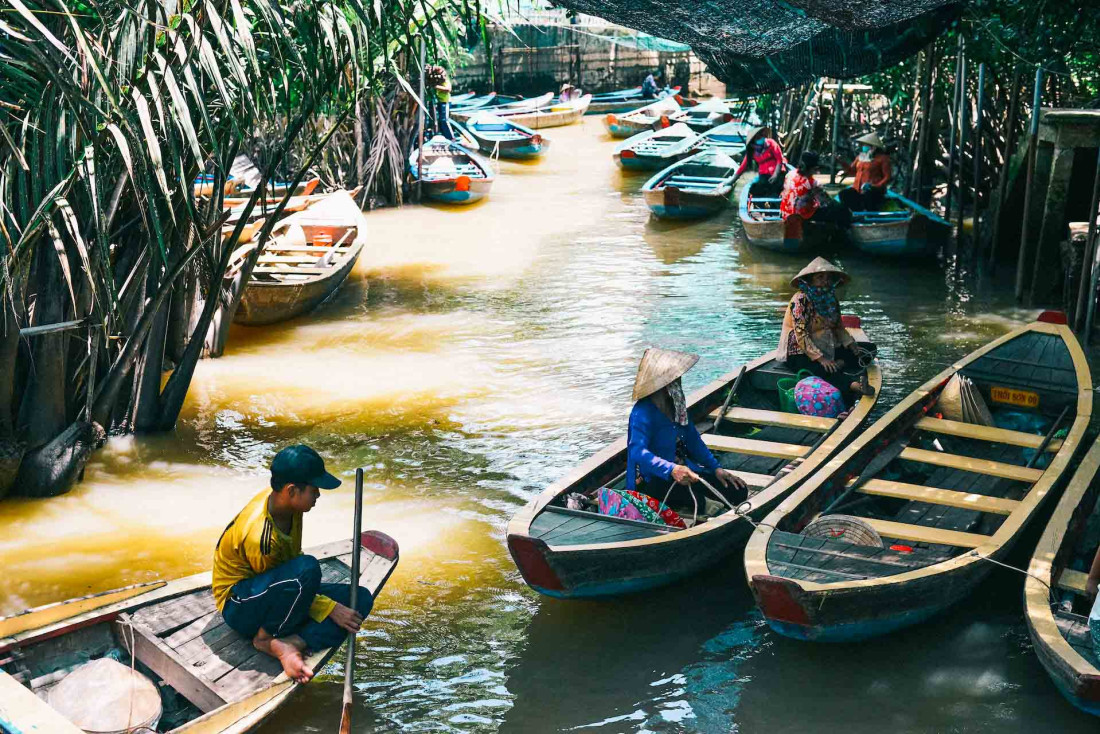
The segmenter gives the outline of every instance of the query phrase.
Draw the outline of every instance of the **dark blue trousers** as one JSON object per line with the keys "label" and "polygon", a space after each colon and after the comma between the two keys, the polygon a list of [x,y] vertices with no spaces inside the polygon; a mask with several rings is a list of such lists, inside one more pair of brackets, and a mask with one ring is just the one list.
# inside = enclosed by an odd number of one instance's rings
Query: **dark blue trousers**
{"label": "dark blue trousers", "polygon": [[454,134],[449,121],[449,114],[450,102],[437,102],[435,107],[437,132],[450,140],[454,140]]}
{"label": "dark blue trousers", "polygon": [[[261,627],[274,638],[297,634],[304,640],[310,650],[316,651],[337,645],[346,639],[348,633],[328,618],[319,623],[309,617],[309,610],[315,595],[322,594],[345,606],[350,606],[350,584],[321,584],[321,569],[317,559],[308,555],[302,555],[267,572],[238,582],[232,587],[222,614],[228,626],[245,637],[253,638]],[[366,617],[372,609],[373,599],[367,588],[359,587],[357,606],[359,613]]]}

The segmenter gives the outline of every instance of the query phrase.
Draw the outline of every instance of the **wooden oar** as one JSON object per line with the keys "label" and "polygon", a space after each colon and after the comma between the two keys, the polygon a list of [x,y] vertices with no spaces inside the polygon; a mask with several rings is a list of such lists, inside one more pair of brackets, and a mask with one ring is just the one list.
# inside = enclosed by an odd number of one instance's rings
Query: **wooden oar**
{"label": "wooden oar", "polygon": [[1041,443],[1032,457],[1026,464],[1026,468],[1032,468],[1040,456],[1044,455],[1055,434],[1059,429],[1062,422],[1072,406],[1067,404],[1051,427]]}
{"label": "wooden oar", "polygon": [[733,397],[735,396],[737,392],[742,379],[746,372],[746,366],[742,366],[718,415],[710,431],[717,432],[719,425],[725,417]]}
{"label": "wooden oar", "polygon": [[[352,548],[349,605],[353,610],[357,609],[357,602],[360,574],[360,544],[362,517],[363,470],[357,467],[355,478],[355,493],[354,500]],[[356,633],[349,631],[345,669],[342,715],[339,730],[340,734],[351,734],[351,710],[353,699],[353,675]]]}
{"label": "wooden oar", "polygon": [[910,436],[906,433],[874,456],[870,460],[855,482],[821,512],[820,516],[826,515],[850,496],[867,482],[873,478],[902,453],[909,443]]}

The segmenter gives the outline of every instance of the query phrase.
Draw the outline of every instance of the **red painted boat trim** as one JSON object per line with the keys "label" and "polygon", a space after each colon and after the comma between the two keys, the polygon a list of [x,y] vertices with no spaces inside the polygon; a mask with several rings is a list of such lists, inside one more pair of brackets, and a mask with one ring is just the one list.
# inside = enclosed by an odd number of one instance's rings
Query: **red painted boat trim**
{"label": "red painted boat trim", "polygon": [[510,534],[507,539],[509,549],[514,561],[527,582],[532,586],[553,591],[564,591],[564,587],[557,575],[545,558],[549,551],[547,544],[543,540],[521,535]]}
{"label": "red painted boat trim", "polygon": [[767,619],[804,626],[810,626],[810,620],[806,611],[796,598],[801,589],[795,583],[783,578],[767,575],[757,575],[752,578],[752,585],[756,595],[758,604]]}

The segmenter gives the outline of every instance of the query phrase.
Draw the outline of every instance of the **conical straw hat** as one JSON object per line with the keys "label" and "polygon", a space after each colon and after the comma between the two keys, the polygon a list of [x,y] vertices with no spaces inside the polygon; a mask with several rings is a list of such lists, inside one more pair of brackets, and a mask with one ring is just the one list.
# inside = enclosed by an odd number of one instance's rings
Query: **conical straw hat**
{"label": "conical straw hat", "polygon": [[746,146],[751,145],[756,137],[762,133],[767,137],[771,137],[773,133],[771,128],[767,126],[758,126],[751,129],[746,137]]}
{"label": "conical straw hat", "polygon": [[633,390],[632,401],[637,401],[652,394],[675,381],[697,363],[699,356],[681,352],[656,348],[647,348],[640,362]]}
{"label": "conical straw hat", "polygon": [[855,139],[855,142],[867,144],[873,148],[886,148],[880,137],[874,131],[867,134]]}
{"label": "conical straw hat", "polygon": [[840,286],[846,283],[851,279],[845,272],[824,258],[820,256],[816,258],[804,268],[790,281],[791,285],[797,287],[798,281],[804,278],[817,273],[828,273],[835,274],[838,278]]}

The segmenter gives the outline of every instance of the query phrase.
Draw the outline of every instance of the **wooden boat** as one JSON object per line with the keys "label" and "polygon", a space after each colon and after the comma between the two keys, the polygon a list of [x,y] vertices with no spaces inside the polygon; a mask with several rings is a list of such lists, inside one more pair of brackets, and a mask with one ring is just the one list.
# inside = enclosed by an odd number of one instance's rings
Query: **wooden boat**
{"label": "wooden boat", "polygon": [[[270,181],[267,186],[266,193],[269,198],[281,199],[292,187],[292,183],[283,181]],[[293,186],[292,196],[309,196],[321,182],[317,176]],[[252,187],[242,186],[236,190],[237,196],[247,200],[256,189]]]}
{"label": "wooden boat", "polygon": [[780,198],[776,196],[757,196],[753,192],[761,180],[758,175],[753,181],[742,188],[739,203],[739,215],[747,240],[756,247],[791,254],[803,253],[816,250],[833,238],[838,237],[841,231],[832,224],[805,220],[796,213],[784,219],[780,211]]}
{"label": "wooden boat", "polygon": [[[428,198],[445,203],[467,204],[477,201],[488,195],[494,180],[492,168],[489,162],[473,151],[437,135],[424,144],[424,155],[421,169],[424,193]],[[414,184],[418,181],[418,170],[421,166],[418,149],[414,149],[409,156],[409,171]]]}
{"label": "wooden boat", "polygon": [[529,110],[493,110],[497,114],[503,118],[533,129],[541,129],[562,126],[574,123],[583,116],[591,101],[591,95],[584,95],[579,98],[557,103],[550,104]]}
{"label": "wooden boat", "polygon": [[[288,214],[301,211],[324,199],[330,194],[312,194],[304,196],[293,196],[289,198],[282,212]],[[227,210],[231,213],[226,223],[235,224],[243,214],[248,199],[233,198],[226,201]],[[281,199],[257,203],[250,214],[250,219],[262,218],[274,214],[278,207]],[[362,187],[356,187],[347,193],[354,199],[359,193]]]}
{"label": "wooden boat", "polygon": [[[213,195],[216,178],[213,174],[204,174],[197,175],[193,183],[193,195],[197,198],[203,196],[209,197]],[[240,186],[242,182],[234,176],[230,175],[225,178],[223,185],[223,196],[229,196]]]}
{"label": "wooden boat", "polygon": [[[799,639],[842,642],[866,639],[924,621],[964,598],[995,566],[1006,555],[1065,475],[1090,420],[1092,408],[1091,376],[1083,352],[1061,313],[1045,312],[1038,321],[1015,330],[954,363],[906,397],[778,506],[764,521],[746,546],[745,565],[752,592],[769,625],[780,634]],[[994,410],[994,420],[1028,414],[1041,428],[1036,433],[937,418],[939,393],[957,373],[971,380]],[[848,529],[834,527],[824,532],[803,532],[813,520],[841,513],[839,522],[881,536],[881,545],[847,541]],[[1047,440],[1058,427],[1069,430],[1064,439]],[[1033,465],[1032,458],[1042,458],[1045,469]]]}
{"label": "wooden boat", "polygon": [[456,102],[452,96],[451,109],[452,112],[459,111],[469,111],[483,108],[490,105],[495,101],[497,94],[493,92],[485,95],[474,96],[464,100]]}
{"label": "wooden boat", "polygon": [[647,205],[657,218],[696,219],[716,214],[730,205],[737,165],[736,161],[720,151],[704,151],[672,165],[658,173],[643,185],[642,190]]}
{"label": "wooden boat", "polygon": [[526,159],[539,157],[549,148],[550,142],[531,129],[510,119],[500,117],[488,111],[483,111],[468,118],[465,124],[456,123],[482,153],[503,158]]}
{"label": "wooden boat", "polygon": [[613,151],[613,159],[622,169],[636,171],[648,171],[659,170],[689,154],[699,135],[682,123],[656,130],[649,130],[639,133],[616,145]]}
{"label": "wooden boat", "polygon": [[471,91],[466,93],[458,94],[452,94],[450,98],[450,104],[454,105],[468,102],[476,96],[475,92]]}
{"label": "wooden boat", "polygon": [[[514,112],[534,110],[546,106],[553,98],[553,93],[547,93],[536,97],[519,99],[489,106],[488,109],[495,114],[503,116]],[[451,117],[462,123],[476,110],[466,108],[451,111]],[[499,96],[494,100],[499,102]]]}
{"label": "wooden boat", "polygon": [[684,123],[697,132],[705,132],[723,124],[733,121],[733,115],[729,107],[721,100],[705,100],[694,106],[683,109],[669,117],[673,123]]}
{"label": "wooden boat", "polygon": [[1100,656],[1094,647],[1088,623],[1092,601],[1086,591],[1087,576],[1097,547],[1096,529],[1100,514],[1100,483],[1095,480],[1100,464],[1100,439],[1096,439],[1070,480],[1037,545],[1029,565],[1024,592],[1025,616],[1036,654],[1058,689],[1076,708],[1100,717]]}
{"label": "wooden boat", "polygon": [[904,196],[888,190],[884,206],[881,211],[853,212],[853,224],[849,231],[849,240],[858,249],[868,254],[895,257],[906,257],[935,256],[949,240],[952,232],[952,225],[941,217]]}
{"label": "wooden boat", "polygon": [[[668,584],[710,566],[741,547],[753,526],[730,511],[683,530],[566,508],[565,497],[573,493],[594,494],[600,487],[621,488],[625,485],[626,437],[611,443],[536,497],[512,518],[508,527],[508,548],[525,581],[535,590],[552,597],[572,599],[620,595]],[[756,521],[769,512],[790,490],[809,476],[850,437],[867,418],[876,399],[861,398],[842,422],[781,412],[776,382],[794,375],[769,352],[744,366],[744,377],[717,433],[709,432],[740,370],[731,372],[688,396],[689,413],[723,466],[735,472],[750,485],[750,497],[741,509]],[[867,342],[856,317],[845,316],[845,322],[859,342]],[[877,366],[871,365],[868,378],[878,393],[882,378]]]}
{"label": "wooden boat", "polygon": [[[81,730],[43,700],[51,688],[82,661],[110,656],[129,664],[132,652],[138,670],[156,683],[167,706],[156,730],[178,734],[240,734],[250,731],[286,701],[302,685],[285,677],[277,660],[253,649],[251,641],[228,629],[217,610],[210,589],[209,572],[173,581],[131,588],[39,608],[0,621],[0,732],[82,734]],[[361,534],[361,584],[376,600],[399,561],[398,543],[382,533],[372,531]],[[306,551],[320,560],[324,582],[338,583],[350,579],[351,542],[345,540]],[[335,652],[335,648],[313,652],[306,662],[318,673]]]}
{"label": "wooden boat", "polygon": [[593,94],[593,101],[609,101],[619,99],[642,99],[642,89],[640,85],[639,86],[606,92]]}
{"label": "wooden boat", "polygon": [[[652,99],[644,99],[641,95],[641,88],[637,87],[634,96],[604,97],[600,95],[593,95],[593,100],[585,114],[591,115],[596,114],[619,113],[631,112],[652,103]],[[667,93],[662,92],[658,98],[671,97],[681,102],[679,95],[681,87],[672,87]]]}
{"label": "wooden boat", "polygon": [[735,160],[740,161],[743,157],[746,144],[746,134],[750,126],[742,122],[734,121],[721,124],[701,134],[695,141],[692,147],[692,152],[707,150],[720,150]]}
{"label": "wooden boat", "polygon": [[[302,211],[294,214],[276,224],[244,290],[234,321],[246,325],[263,325],[285,321],[313,310],[333,294],[343,283],[353,268],[366,242],[366,219],[348,192],[338,190]],[[256,243],[241,245],[233,254],[225,278],[231,281],[239,272]]]}
{"label": "wooden boat", "polygon": [[680,111],[681,107],[675,98],[669,97],[651,103],[630,112],[620,115],[612,113],[607,115],[604,120],[606,129],[611,136],[617,138],[627,138],[644,131],[671,126],[670,116]]}

